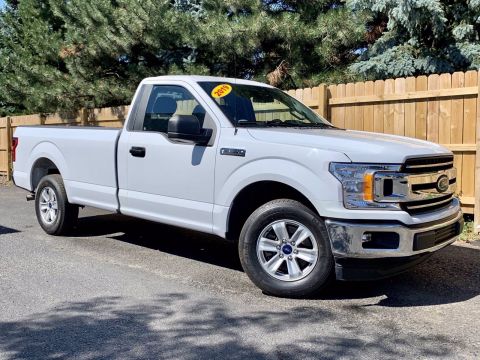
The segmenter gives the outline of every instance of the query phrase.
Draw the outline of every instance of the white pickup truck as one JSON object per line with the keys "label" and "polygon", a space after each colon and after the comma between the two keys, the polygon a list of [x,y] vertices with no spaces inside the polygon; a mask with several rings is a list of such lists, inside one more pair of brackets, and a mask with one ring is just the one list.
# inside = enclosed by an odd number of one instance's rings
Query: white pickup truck
{"label": "white pickup truck", "polygon": [[333,126],[310,109],[282,91],[261,83],[237,79],[193,76],[162,76],[143,80],[137,90],[123,129],[91,127],[19,127],[13,136],[14,184],[31,192],[28,197],[35,198],[36,213],[41,227],[51,235],[66,234],[75,225],[79,206],[91,206],[136,217],[213,234],[237,243],[243,269],[255,284],[269,294],[293,297],[307,296],[322,289],[331,279],[352,280],[383,278],[403,271],[456,240],[463,227],[463,218],[459,202],[455,196],[456,178],[452,153],[440,145],[411,138],[341,129]]}

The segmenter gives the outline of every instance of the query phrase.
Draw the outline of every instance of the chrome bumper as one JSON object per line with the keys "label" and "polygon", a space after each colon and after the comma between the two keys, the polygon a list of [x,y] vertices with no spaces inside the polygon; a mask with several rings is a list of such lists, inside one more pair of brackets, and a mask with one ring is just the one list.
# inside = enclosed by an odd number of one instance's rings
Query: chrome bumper
{"label": "chrome bumper", "polygon": [[[410,226],[403,225],[395,222],[372,222],[364,221],[360,222],[356,221],[327,219],[325,222],[330,239],[333,254],[335,257],[360,258],[378,258],[407,257],[435,251],[440,249],[452,243],[458,239],[459,234],[449,238],[434,246],[419,250],[414,250],[415,235],[444,228],[459,222],[460,230],[463,225],[463,215],[460,209],[456,215],[447,217],[444,221],[440,221],[433,223],[426,223],[425,226],[420,225]],[[397,248],[388,249],[380,248],[365,248],[361,237],[368,232],[372,233],[379,232],[397,233],[399,237],[399,243]]]}

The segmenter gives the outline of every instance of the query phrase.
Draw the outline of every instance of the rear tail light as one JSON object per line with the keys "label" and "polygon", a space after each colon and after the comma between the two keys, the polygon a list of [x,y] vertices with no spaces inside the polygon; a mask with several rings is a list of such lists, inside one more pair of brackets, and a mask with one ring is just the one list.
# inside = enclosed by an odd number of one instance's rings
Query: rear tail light
{"label": "rear tail light", "polygon": [[11,146],[12,162],[15,162],[16,160],[16,150],[19,142],[17,137],[13,137],[12,140]]}

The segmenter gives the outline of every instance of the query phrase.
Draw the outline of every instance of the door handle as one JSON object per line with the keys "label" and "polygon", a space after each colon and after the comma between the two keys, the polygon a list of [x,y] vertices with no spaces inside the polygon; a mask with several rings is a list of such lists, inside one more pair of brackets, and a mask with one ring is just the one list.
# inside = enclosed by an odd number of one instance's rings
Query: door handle
{"label": "door handle", "polygon": [[133,146],[135,147],[131,147],[130,151],[129,151],[132,156],[137,157],[145,157],[146,153],[146,149],[143,147],[137,147]]}

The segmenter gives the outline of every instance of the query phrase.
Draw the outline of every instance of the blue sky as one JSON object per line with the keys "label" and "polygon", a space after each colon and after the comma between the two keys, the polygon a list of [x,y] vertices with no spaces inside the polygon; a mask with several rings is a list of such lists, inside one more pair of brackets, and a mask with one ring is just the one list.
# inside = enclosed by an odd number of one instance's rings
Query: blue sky
{"label": "blue sky", "polygon": [[0,8],[3,8],[5,5],[5,1],[4,0],[0,0]]}

